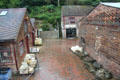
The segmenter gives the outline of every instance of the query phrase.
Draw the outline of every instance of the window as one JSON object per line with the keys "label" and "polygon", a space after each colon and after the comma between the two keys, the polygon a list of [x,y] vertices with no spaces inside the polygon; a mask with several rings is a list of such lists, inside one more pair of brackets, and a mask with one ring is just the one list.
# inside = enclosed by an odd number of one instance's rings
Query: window
{"label": "window", "polygon": [[19,42],[19,46],[20,56],[22,56],[24,52],[24,45],[23,40]]}
{"label": "window", "polygon": [[24,22],[24,32],[27,33],[28,31],[28,25],[26,19]]}
{"label": "window", "polygon": [[2,11],[0,14],[1,16],[6,15],[8,11]]}
{"label": "window", "polygon": [[69,38],[76,37],[76,28],[67,28],[66,31],[66,37]]}
{"label": "window", "polygon": [[69,17],[70,24],[75,24],[75,17]]}
{"label": "window", "polygon": [[63,21],[66,23],[64,24],[69,24],[69,18],[65,17]]}
{"label": "window", "polygon": [[12,59],[11,51],[9,47],[6,47],[0,46],[0,63],[12,63],[13,60]]}

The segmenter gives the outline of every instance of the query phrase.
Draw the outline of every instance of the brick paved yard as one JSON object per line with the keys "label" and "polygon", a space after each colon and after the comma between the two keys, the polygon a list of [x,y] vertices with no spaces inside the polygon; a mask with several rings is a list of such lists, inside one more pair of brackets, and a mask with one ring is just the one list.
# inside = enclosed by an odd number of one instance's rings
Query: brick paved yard
{"label": "brick paved yard", "polygon": [[93,80],[93,76],[89,73],[88,72],[84,67],[84,66],[81,60],[74,54],[72,54],[72,52],[68,49],[72,46],[78,44],[79,41],[77,40],[44,40],[44,44],[38,56],[37,56],[39,60],[39,65],[40,67],[34,75],[33,79],[31,80]]}

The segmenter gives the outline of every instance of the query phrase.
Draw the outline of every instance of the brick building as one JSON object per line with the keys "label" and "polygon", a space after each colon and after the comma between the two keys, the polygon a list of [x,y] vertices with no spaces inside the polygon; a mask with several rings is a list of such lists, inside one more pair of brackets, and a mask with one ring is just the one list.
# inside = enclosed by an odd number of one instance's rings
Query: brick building
{"label": "brick building", "polygon": [[62,10],[61,13],[62,11],[61,16],[61,24],[62,34],[63,38],[71,38],[78,37],[79,34],[78,33],[79,31],[76,23],[80,21],[83,17],[87,16],[88,14],[93,8],[92,6],[62,6]]}
{"label": "brick building", "polygon": [[11,8],[9,9],[0,9],[0,66],[7,66],[11,68],[15,71],[17,71],[21,64],[21,62],[22,62],[25,55],[25,54],[29,53],[29,47],[33,46],[33,42],[34,38],[33,28],[30,21],[29,17],[27,16],[27,12],[26,8]]}
{"label": "brick building", "polygon": [[37,36],[38,38],[38,29],[35,22],[36,21],[35,18],[31,18],[30,20],[34,30],[33,30],[36,38]]}
{"label": "brick building", "polygon": [[80,40],[82,44],[79,45],[85,44],[85,49],[89,54],[92,57],[96,60],[106,69],[113,73],[114,77],[120,79],[120,3],[100,3],[90,14],[79,23],[79,32],[81,40]]}

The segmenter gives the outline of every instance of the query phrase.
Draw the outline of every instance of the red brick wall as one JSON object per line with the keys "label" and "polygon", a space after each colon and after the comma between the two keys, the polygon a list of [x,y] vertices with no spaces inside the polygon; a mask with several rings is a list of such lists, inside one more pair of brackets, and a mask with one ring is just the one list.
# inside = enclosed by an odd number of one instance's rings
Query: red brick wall
{"label": "red brick wall", "polygon": [[80,37],[84,37],[86,42],[86,50],[90,55],[91,56],[95,59],[107,69],[111,72],[113,73],[116,78],[120,78],[119,74],[120,76],[120,31],[116,31],[120,28],[119,27],[111,28],[113,27],[105,26],[89,25],[81,24],[79,28],[79,33]]}
{"label": "red brick wall", "polygon": [[[120,16],[120,15],[117,14],[120,13],[120,10],[116,8],[105,6],[104,6],[100,4],[101,5],[99,5],[85,18],[88,20],[83,20],[80,24],[79,29],[79,33],[80,37],[84,37],[86,42],[86,50],[90,55],[91,56],[95,59],[101,64],[102,64],[104,68],[108,69],[109,71],[113,73],[113,74],[116,78],[120,79],[120,26],[116,25],[117,24],[111,25],[107,22],[111,21],[114,22],[115,20],[120,21],[116,18],[119,18]],[[92,23],[93,21],[97,21],[99,23]],[[105,23],[102,26],[101,22]],[[100,15],[105,15],[103,16]]]}
{"label": "red brick wall", "polygon": [[66,38],[66,30],[65,25],[71,25],[69,17],[70,18],[71,17],[75,17],[75,24],[73,24],[77,26],[76,28],[77,30],[77,38],[78,36],[78,29],[77,23],[84,17],[82,16],[62,16],[61,23],[62,30],[62,34],[63,38]]}
{"label": "red brick wall", "polygon": [[[18,64],[19,68],[20,67],[22,60],[23,62],[24,57],[27,53],[26,37],[28,33],[29,35],[29,39],[28,37],[29,41],[28,39],[29,43],[28,41],[29,47],[32,47],[33,46],[32,37],[32,31],[33,29],[30,23],[30,19],[29,18],[27,22],[28,26],[28,32],[26,34],[24,31],[24,19],[23,21],[21,25],[21,26],[17,40],[17,44],[16,43],[17,49],[16,47],[17,51],[17,58],[19,66]],[[23,40],[24,46],[24,53],[21,57],[20,54],[19,49],[19,45],[18,44],[21,43],[19,42]],[[29,16],[25,15],[25,18]]]}
{"label": "red brick wall", "polygon": [[5,43],[0,43],[0,46],[3,46],[10,47],[11,51],[11,56],[9,57],[12,57],[13,62],[12,63],[8,63],[0,64],[0,66],[3,65],[8,65],[6,66],[11,68],[13,72],[18,70],[16,68],[15,62],[14,49],[14,43],[12,42],[3,42]]}
{"label": "red brick wall", "polygon": [[[30,22],[29,18],[27,22],[28,26],[28,32],[26,33],[24,31],[24,19],[23,21],[20,28],[17,38],[17,41],[15,42],[10,42],[0,43],[0,45],[7,46],[11,47],[11,51],[13,52],[11,52],[13,59],[13,63],[8,64],[6,65],[14,70],[12,71],[16,71],[15,59],[14,52],[14,47],[16,50],[16,56],[18,64],[18,67],[20,67],[22,61],[23,61],[25,54],[27,54],[27,49],[26,42],[26,38],[25,40],[26,34],[31,34],[30,35],[29,41],[28,44],[29,42],[29,47],[33,46],[32,41],[32,31],[33,29],[30,23]],[[19,45],[18,45],[20,41],[22,41],[23,39],[24,47],[24,52],[22,56],[20,56]],[[27,15],[24,16],[27,17]]]}
{"label": "red brick wall", "polygon": [[68,18],[72,17],[75,17],[75,21],[76,23],[84,16],[66,16],[62,17],[62,19],[63,25],[70,24],[70,19]]}

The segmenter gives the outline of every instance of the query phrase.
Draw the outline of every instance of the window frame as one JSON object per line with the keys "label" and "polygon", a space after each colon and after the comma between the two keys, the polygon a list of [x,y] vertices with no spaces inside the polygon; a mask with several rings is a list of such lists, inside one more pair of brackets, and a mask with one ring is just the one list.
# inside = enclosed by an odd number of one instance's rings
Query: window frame
{"label": "window frame", "polygon": [[70,24],[75,24],[76,22],[75,21],[75,17],[71,16],[73,17],[69,17],[69,20]]}
{"label": "window frame", "polygon": [[[24,42],[25,41],[21,40],[18,45],[19,47],[19,52],[21,57],[25,52],[24,47],[25,49]],[[21,50],[22,48],[22,52],[21,54]]]}
{"label": "window frame", "polygon": [[28,24],[27,20],[24,20],[24,32],[27,33],[28,31]]}
{"label": "window frame", "polygon": [[[3,51],[1,47],[0,54],[3,54],[3,55],[1,55],[0,60],[1,58],[0,63],[7,64],[11,63],[9,64],[14,63],[12,53],[11,47],[4,46]],[[5,54],[3,53],[8,52],[7,56],[8,54],[8,57],[2,56]],[[9,60],[4,62],[3,63],[2,59],[3,61],[6,57],[6,60]],[[10,56],[9,54],[10,52]],[[2,58],[3,57],[3,60]],[[10,62],[9,63],[9,61],[10,61]]]}

